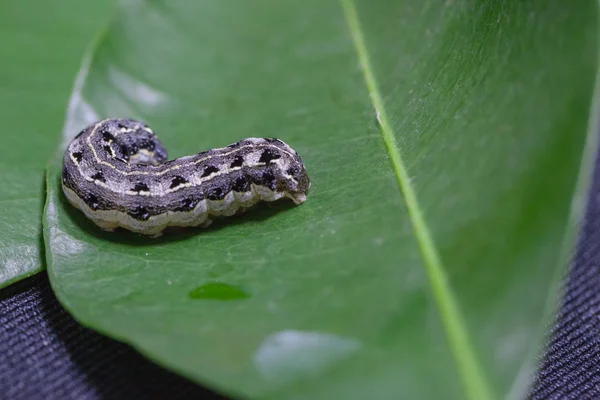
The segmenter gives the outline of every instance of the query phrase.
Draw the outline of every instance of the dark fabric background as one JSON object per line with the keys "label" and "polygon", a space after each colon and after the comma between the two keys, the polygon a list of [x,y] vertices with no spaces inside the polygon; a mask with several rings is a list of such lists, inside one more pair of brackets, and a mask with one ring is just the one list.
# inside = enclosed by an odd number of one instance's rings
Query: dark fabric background
{"label": "dark fabric background", "polygon": [[545,354],[540,364],[536,381],[531,395],[534,400],[551,399],[565,399],[572,400],[600,399],[600,219],[600,152],[596,160],[594,177],[588,200],[587,208],[581,230],[577,249],[569,275],[565,283],[565,296]]}
{"label": "dark fabric background", "polygon": [[[81,326],[71,318],[59,304],[52,291],[45,272],[0,291],[0,398],[13,400],[30,399],[62,400],[71,399],[226,399],[156,366],[127,346],[111,340]],[[566,293],[562,309],[558,316],[546,354],[542,357],[538,376],[533,384],[531,397],[535,400],[550,399],[584,400],[600,398],[600,260],[600,160],[596,160],[594,181],[590,194],[589,202],[572,270],[566,282]]]}
{"label": "dark fabric background", "polygon": [[129,347],[82,327],[61,307],[52,291],[46,273],[41,273],[0,291],[0,399],[14,400],[29,399],[59,400],[78,399],[201,399],[221,400],[225,399],[153,364]]}

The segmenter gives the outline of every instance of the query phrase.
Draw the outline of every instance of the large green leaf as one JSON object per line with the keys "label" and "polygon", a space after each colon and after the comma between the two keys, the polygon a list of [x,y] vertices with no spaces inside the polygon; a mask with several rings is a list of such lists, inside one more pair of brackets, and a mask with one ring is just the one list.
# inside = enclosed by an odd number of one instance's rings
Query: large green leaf
{"label": "large green leaf", "polygon": [[523,395],[540,342],[546,299],[555,296],[556,278],[567,262],[560,250],[569,234],[569,216],[584,148],[596,66],[597,11],[594,1],[529,3],[518,1],[322,1],[124,1],[95,53],[84,85],[74,94],[79,106],[67,122],[69,136],[96,118],[124,116],[147,120],[176,157],[227,144],[248,136],[280,137],[295,147],[304,159],[314,185],[306,203],[299,207],[277,204],[212,227],[153,240],[123,232],[110,234],[99,230],[65,202],[59,187],[60,156],[49,170],[45,230],[50,277],[59,299],[82,323],[134,346],[154,360],[197,381],[238,397],[280,399],[488,398]]}
{"label": "large green leaf", "polygon": [[41,222],[44,197],[44,168],[60,135],[66,107],[73,81],[86,45],[94,33],[105,24],[112,1],[108,0],[89,2],[74,0],[55,2],[32,0],[10,0],[0,2],[0,118],[2,122],[2,136],[3,144],[0,148],[0,177],[2,184],[0,197],[0,287],[40,271],[44,263],[42,251]]}

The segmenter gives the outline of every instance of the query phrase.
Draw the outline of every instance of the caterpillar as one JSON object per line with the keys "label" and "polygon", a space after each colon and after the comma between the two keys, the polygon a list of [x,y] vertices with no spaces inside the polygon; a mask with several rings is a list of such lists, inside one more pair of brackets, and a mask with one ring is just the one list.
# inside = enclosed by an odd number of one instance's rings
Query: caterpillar
{"label": "caterpillar", "polygon": [[113,231],[119,227],[151,237],[159,237],[168,226],[189,227],[195,226],[208,227],[215,217],[240,214],[260,201],[269,202],[288,197],[297,205],[304,202],[311,184],[304,165],[298,153],[281,140],[273,138],[247,138],[223,148],[214,149],[168,161],[167,150],[149,126],[142,122],[130,119],[118,118],[104,120],[90,125],[81,131],[69,144],[63,158],[62,189],[69,203],[80,210],[102,230]]}

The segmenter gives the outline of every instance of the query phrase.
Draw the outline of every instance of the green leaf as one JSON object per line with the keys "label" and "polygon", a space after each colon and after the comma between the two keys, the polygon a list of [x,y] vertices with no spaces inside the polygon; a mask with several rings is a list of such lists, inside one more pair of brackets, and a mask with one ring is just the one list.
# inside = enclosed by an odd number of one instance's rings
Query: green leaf
{"label": "green leaf", "polygon": [[41,223],[44,194],[44,168],[60,135],[66,105],[85,45],[106,21],[102,16],[108,16],[110,1],[83,2],[78,0],[66,0],[59,3],[33,0],[0,2],[0,73],[2,84],[0,95],[0,119],[2,123],[2,145],[0,149],[0,176],[2,183],[0,200],[0,288],[18,280],[40,271],[44,264]]}
{"label": "green leaf", "polygon": [[236,397],[273,399],[520,398],[526,391],[547,314],[547,298],[556,299],[557,278],[568,262],[561,248],[569,249],[574,196],[584,194],[588,163],[582,162],[597,62],[597,11],[595,2],[529,4],[518,1],[285,1],[163,1],[123,2],[94,55],[84,85],[73,96],[81,101],[67,123],[69,136],[96,118],[122,116],[147,120],[176,158],[252,136],[279,137],[292,145],[303,157],[313,183],[307,202],[296,208],[284,202],[218,223],[209,230],[198,229],[153,240],[123,232],[103,233],[67,204],[59,188],[60,156],[49,170],[45,230],[50,278],[59,299],[83,324],[132,345],[157,362],[196,381]]}

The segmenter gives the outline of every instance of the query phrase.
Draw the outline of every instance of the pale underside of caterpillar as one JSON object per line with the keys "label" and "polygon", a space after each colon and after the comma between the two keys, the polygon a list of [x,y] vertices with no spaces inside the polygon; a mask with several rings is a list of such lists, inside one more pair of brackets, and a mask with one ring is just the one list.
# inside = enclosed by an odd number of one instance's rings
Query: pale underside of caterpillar
{"label": "pale underside of caterpillar", "polygon": [[186,227],[193,226],[208,227],[214,217],[229,216],[243,212],[260,201],[273,201],[286,197],[298,205],[305,201],[310,182],[304,164],[296,151],[279,139],[265,138],[247,138],[223,148],[214,149],[189,156],[167,161],[167,151],[151,129],[144,123],[129,119],[108,119],[88,126],[72,140],[65,153],[62,175],[63,192],[71,204],[82,211],[86,216],[102,229],[112,231],[119,227],[153,237],[161,236],[164,229],[170,226]]}

